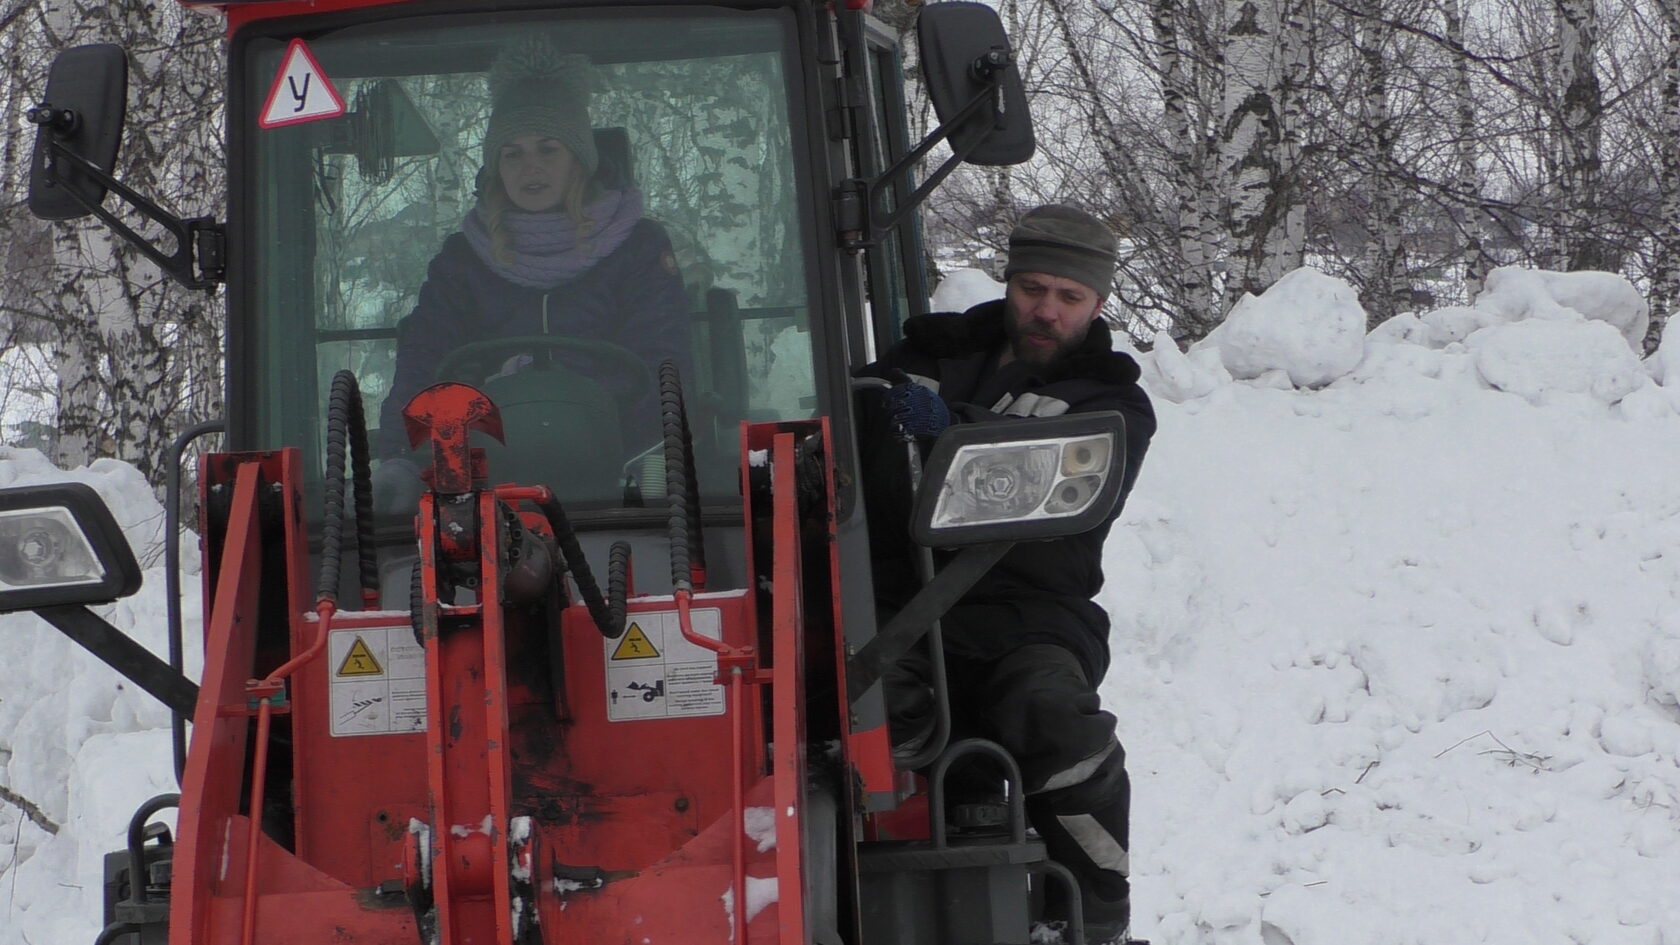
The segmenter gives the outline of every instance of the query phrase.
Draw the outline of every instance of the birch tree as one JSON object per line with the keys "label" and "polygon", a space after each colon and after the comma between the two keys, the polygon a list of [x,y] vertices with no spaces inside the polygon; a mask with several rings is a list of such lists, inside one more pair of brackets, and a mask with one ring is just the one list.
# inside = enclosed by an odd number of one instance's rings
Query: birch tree
{"label": "birch tree", "polygon": [[1170,156],[1171,182],[1177,220],[1176,237],[1182,264],[1177,271],[1177,292],[1185,316],[1196,334],[1204,334],[1218,323],[1220,292],[1215,280],[1215,265],[1220,254],[1219,181],[1212,163],[1205,116],[1187,60],[1196,61],[1195,53],[1185,47],[1193,40],[1186,36],[1186,12],[1183,0],[1153,0],[1151,22],[1156,43],[1163,114]]}
{"label": "birch tree", "polygon": [[1604,241],[1596,235],[1594,212],[1600,201],[1602,96],[1596,63],[1599,29],[1595,0],[1557,0],[1558,36],[1558,73],[1563,92],[1558,115],[1560,243],[1568,269],[1613,268],[1617,262]]}
{"label": "birch tree", "polygon": [[[29,302],[31,317],[52,328],[58,383],[57,461],[68,468],[107,455],[130,461],[155,483],[162,484],[167,448],[176,431],[220,412],[220,303],[213,295],[180,289],[147,259],[92,218],[52,227],[54,276],[42,294]],[[222,193],[220,130],[222,72],[217,21],[174,5],[110,5],[81,0],[36,4],[26,19],[11,26],[36,30],[49,51],[90,42],[115,42],[130,51],[128,121],[116,169],[116,177],[186,217],[213,213]],[[143,234],[155,230],[135,214],[118,214]],[[45,69],[29,82],[32,96],[44,94]]]}
{"label": "birch tree", "polygon": [[1286,75],[1295,73],[1298,64],[1281,59],[1303,54],[1304,45],[1282,35],[1299,21],[1293,14],[1285,16],[1284,0],[1227,0],[1223,50],[1224,80],[1220,157],[1228,203],[1228,232],[1231,240],[1225,294],[1227,302],[1233,302],[1245,292],[1258,294],[1278,279],[1297,255],[1290,252],[1285,221],[1291,211],[1284,142]]}
{"label": "birch tree", "polygon": [[1659,0],[1660,22],[1664,31],[1659,94],[1659,116],[1656,126],[1656,150],[1658,158],[1658,190],[1661,195],[1659,216],[1654,234],[1653,263],[1650,276],[1650,322],[1644,345],[1646,353],[1656,351],[1667,321],[1680,301],[1680,0]]}
{"label": "birch tree", "polygon": [[1402,270],[1402,227],[1395,123],[1390,112],[1389,92],[1391,66],[1388,49],[1391,30],[1381,10],[1381,0],[1359,0],[1363,14],[1353,28],[1362,93],[1358,128],[1354,145],[1362,154],[1360,165],[1371,204],[1365,216],[1366,243],[1359,266],[1365,306],[1371,328],[1397,313],[1401,295],[1397,277]]}
{"label": "birch tree", "polygon": [[1481,186],[1476,162],[1477,112],[1471,80],[1471,62],[1465,43],[1465,14],[1460,0],[1440,0],[1445,46],[1451,62],[1448,100],[1451,104],[1452,126],[1455,130],[1452,151],[1452,170],[1448,183],[1457,202],[1453,216],[1461,239],[1460,263],[1468,297],[1473,299],[1481,290],[1484,279],[1491,266],[1486,252],[1484,216],[1479,208]]}

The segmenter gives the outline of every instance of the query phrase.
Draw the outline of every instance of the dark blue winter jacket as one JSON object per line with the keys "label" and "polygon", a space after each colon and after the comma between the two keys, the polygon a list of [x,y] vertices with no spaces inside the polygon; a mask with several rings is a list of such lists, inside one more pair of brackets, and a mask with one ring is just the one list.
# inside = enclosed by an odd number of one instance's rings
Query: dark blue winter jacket
{"label": "dark blue winter jacket", "polygon": [[[1027,643],[1055,643],[1076,653],[1093,683],[1107,674],[1109,617],[1092,599],[1103,585],[1102,551],[1109,529],[1134,484],[1157,423],[1149,399],[1137,382],[1140,371],[1132,357],[1113,351],[1110,331],[1102,321],[1095,321],[1081,346],[1045,370],[1018,360],[998,368],[997,360],[1006,342],[1002,299],[978,305],[962,314],[934,314],[915,317],[905,323],[905,338],[860,374],[885,378],[898,369],[933,387],[960,422],[1015,419],[1028,424],[1033,416],[1112,410],[1122,413],[1126,427],[1126,451],[1120,498],[1110,519],[1081,535],[1017,544],[941,621],[947,651],[969,659],[994,660]],[[877,398],[864,398],[860,451],[864,467],[877,599],[885,613],[895,612],[918,590],[908,531],[910,503],[904,446],[893,437]]]}
{"label": "dark blue winter jacket", "polygon": [[[448,237],[431,264],[414,310],[399,323],[395,377],[381,411],[376,452],[382,456],[402,455],[408,448],[400,412],[413,396],[436,381],[435,372],[449,353],[470,342],[522,335],[549,335],[610,342],[641,356],[656,379],[660,361],[675,358],[685,378],[690,378],[690,326],[687,299],[668,236],[657,222],[643,218],[620,247],[576,279],[546,291],[517,285],[494,273],[459,232]],[[657,389],[632,397],[635,389],[620,376],[586,358],[563,358],[619,396],[626,445],[649,445],[659,438]]]}

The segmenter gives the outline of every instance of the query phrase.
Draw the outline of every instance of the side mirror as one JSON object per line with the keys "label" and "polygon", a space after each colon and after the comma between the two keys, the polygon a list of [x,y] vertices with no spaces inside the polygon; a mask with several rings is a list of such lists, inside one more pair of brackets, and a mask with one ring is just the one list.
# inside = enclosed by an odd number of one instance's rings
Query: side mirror
{"label": "side mirror", "polygon": [[988,542],[1036,540],[1078,535],[1104,522],[1115,509],[1125,466],[1125,427],[1123,415],[1111,410],[1043,419],[966,424],[950,427],[940,436],[925,467],[912,518],[911,535],[917,543],[931,547],[954,547]]}
{"label": "side mirror", "polygon": [[123,534],[105,504],[91,487],[79,482],[0,489],[0,613],[64,605],[110,603],[139,589],[143,575]]}
{"label": "side mirror", "polygon": [[1033,128],[1022,81],[1015,65],[1009,39],[995,10],[981,3],[949,0],[924,6],[918,17],[918,41],[928,94],[942,124],[951,122],[966,105],[983,93],[994,75],[1002,86],[991,100],[952,129],[952,147],[957,151],[972,147],[963,157],[967,163],[989,166],[1015,165],[1032,157],[1035,147]]}
{"label": "side mirror", "polygon": [[126,54],[120,46],[106,44],[77,46],[59,53],[50,68],[45,101],[28,114],[37,127],[30,176],[28,207],[36,217],[47,220],[68,220],[88,215],[87,205],[98,206],[106,195],[106,186],[58,158],[50,145],[55,141],[108,174],[113,171],[126,112]]}

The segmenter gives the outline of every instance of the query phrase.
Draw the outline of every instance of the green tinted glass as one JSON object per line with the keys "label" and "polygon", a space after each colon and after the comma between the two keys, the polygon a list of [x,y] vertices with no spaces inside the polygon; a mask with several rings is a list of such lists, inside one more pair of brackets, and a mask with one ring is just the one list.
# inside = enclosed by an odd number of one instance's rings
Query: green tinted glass
{"label": "green tinted glass", "polygon": [[[383,405],[401,376],[462,380],[484,389],[505,413],[508,447],[492,449],[492,479],[546,482],[571,505],[613,507],[659,497],[658,416],[638,374],[657,375],[656,354],[671,353],[681,363],[705,495],[733,498],[738,422],[803,417],[815,412],[805,250],[793,155],[787,58],[793,24],[786,11],[658,15],[642,7],[614,18],[511,15],[406,19],[344,29],[309,39],[309,51],[347,108],[346,115],[254,130],[255,260],[259,442],[313,445],[309,468],[318,469],[325,401],[334,371],[347,368],[358,376],[370,426],[394,415]],[[593,219],[603,194],[638,191],[643,213],[620,246],[641,254],[628,264],[607,251],[557,277],[534,249],[536,276],[519,250],[551,235],[541,228],[505,239],[488,227],[483,245],[459,235],[483,192],[506,191],[502,206],[520,210],[515,186],[485,172],[485,137],[492,124],[491,69],[508,50],[537,38],[561,56],[582,54],[593,84],[586,113],[598,165],[576,205],[559,203],[548,216],[569,218],[576,244],[618,239],[613,218]],[[252,39],[247,60],[248,115],[254,125],[284,69],[287,39]],[[510,272],[558,283],[507,290],[495,280]],[[563,138],[576,121],[539,117],[532,127]],[[375,432],[376,452],[399,457],[401,436]],[[427,346],[449,348],[422,363],[411,352]],[[491,156],[494,172],[509,166],[500,152]]]}

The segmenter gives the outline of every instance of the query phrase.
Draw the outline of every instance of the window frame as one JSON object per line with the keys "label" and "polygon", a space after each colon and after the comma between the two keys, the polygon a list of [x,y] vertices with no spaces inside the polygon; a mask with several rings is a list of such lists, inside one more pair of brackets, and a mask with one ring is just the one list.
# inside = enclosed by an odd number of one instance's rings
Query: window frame
{"label": "window frame", "polygon": [[[518,4],[487,10],[464,10],[447,0],[421,1],[320,14],[259,20],[242,25],[230,39],[227,129],[229,164],[229,232],[227,366],[228,449],[259,450],[280,445],[262,441],[269,414],[279,409],[299,417],[291,428],[321,431],[320,404],[272,404],[281,385],[273,380],[274,372],[317,374],[318,351],[324,342],[395,337],[395,328],[322,329],[312,320],[290,352],[275,352],[266,364],[264,350],[275,330],[265,322],[281,317],[273,300],[280,278],[264,279],[257,246],[266,231],[258,226],[259,188],[284,186],[274,173],[258,175],[255,158],[262,145],[255,117],[268,81],[254,72],[258,41],[315,40],[338,31],[402,20],[435,19],[456,25],[469,20],[631,17],[624,7],[643,7],[649,13],[701,19],[732,11],[785,11],[781,48],[793,197],[799,214],[794,226],[802,242],[799,262],[807,293],[803,304],[810,333],[816,415],[832,416],[836,389],[845,389],[843,360],[829,357],[843,314],[832,301],[840,292],[828,257],[832,255],[824,167],[811,159],[821,138],[821,123],[809,118],[821,105],[813,66],[800,51],[814,45],[815,26],[808,11],[793,2],[743,2],[726,6],[632,1],[619,4]],[[663,509],[607,508],[573,515],[579,527],[624,527],[665,521]],[[707,519],[737,518],[740,501],[731,482],[708,498]],[[283,444],[300,448],[314,487],[325,447],[312,436],[305,442]],[[310,283],[287,295],[288,306],[320,307],[312,267],[301,277]],[[312,246],[303,258],[313,260],[313,232],[286,234]],[[300,228],[313,231],[314,212],[295,215]],[[311,168],[290,169],[307,186]],[[325,390],[325,380],[316,376],[315,390]]]}

